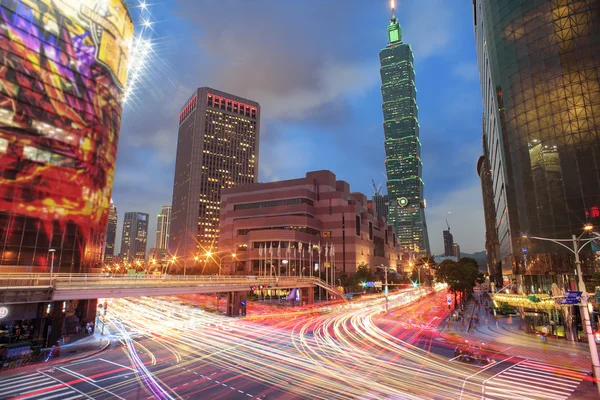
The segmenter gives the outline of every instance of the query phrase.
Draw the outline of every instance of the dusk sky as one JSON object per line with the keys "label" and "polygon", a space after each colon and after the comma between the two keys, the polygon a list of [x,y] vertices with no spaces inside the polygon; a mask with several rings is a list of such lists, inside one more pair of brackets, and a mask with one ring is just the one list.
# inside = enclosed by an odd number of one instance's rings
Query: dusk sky
{"label": "dusk sky", "polygon": [[[384,0],[325,1],[321,0],[165,0],[151,3],[154,54],[144,85],[137,90],[135,99],[124,108],[113,197],[119,212],[118,249],[124,211],[137,211],[150,213],[148,249],[154,246],[157,216],[161,206],[171,204],[179,111],[196,87],[207,86],[260,102],[262,110],[259,170],[259,182],[303,177],[307,171],[328,169],[350,184],[352,190],[372,196],[371,179],[385,188],[384,139],[378,52],[388,43],[386,30],[390,16],[389,4]],[[403,41],[411,45],[415,55],[416,80],[425,187],[426,213],[432,253],[443,254],[442,232],[447,217],[455,240],[465,253],[484,250],[485,231],[480,186],[475,164],[481,153],[481,98],[474,41],[472,7],[469,1],[428,0],[400,0],[395,12],[403,29]]]}

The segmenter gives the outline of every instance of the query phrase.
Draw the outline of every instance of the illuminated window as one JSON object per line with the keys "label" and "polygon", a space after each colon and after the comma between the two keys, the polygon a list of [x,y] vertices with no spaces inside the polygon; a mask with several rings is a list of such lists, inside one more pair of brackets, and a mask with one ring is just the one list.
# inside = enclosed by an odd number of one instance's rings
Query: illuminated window
{"label": "illuminated window", "polygon": [[8,148],[8,140],[4,138],[0,138],[0,153],[6,153]]}

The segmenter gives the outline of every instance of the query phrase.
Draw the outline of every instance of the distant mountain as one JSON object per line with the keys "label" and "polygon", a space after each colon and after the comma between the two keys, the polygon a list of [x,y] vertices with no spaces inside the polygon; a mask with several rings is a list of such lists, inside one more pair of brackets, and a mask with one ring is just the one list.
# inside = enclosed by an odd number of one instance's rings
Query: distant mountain
{"label": "distant mountain", "polygon": [[476,260],[478,264],[479,270],[483,272],[487,272],[487,264],[486,266],[487,260],[486,251],[478,251],[480,252],[472,253],[473,254],[467,253],[462,253],[461,251],[461,258],[464,257],[472,258]]}

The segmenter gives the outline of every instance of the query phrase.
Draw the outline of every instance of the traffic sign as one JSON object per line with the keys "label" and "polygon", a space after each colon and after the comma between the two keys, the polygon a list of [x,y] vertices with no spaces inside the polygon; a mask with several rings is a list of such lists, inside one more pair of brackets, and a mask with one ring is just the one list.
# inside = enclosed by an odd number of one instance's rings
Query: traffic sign
{"label": "traffic sign", "polygon": [[241,301],[241,306],[246,306],[246,301],[244,300]]}
{"label": "traffic sign", "polygon": [[366,286],[369,287],[374,287],[374,282],[366,282]]}
{"label": "traffic sign", "polygon": [[376,281],[378,282],[374,282],[374,287],[377,288],[382,288],[382,282],[380,281]]}
{"label": "traffic sign", "polygon": [[450,305],[452,304],[452,299],[450,298],[447,299],[447,304]]}
{"label": "traffic sign", "polygon": [[570,305],[575,305],[579,304],[579,299],[577,298],[569,297],[565,297],[561,302],[561,304]]}
{"label": "traffic sign", "polygon": [[581,291],[568,291],[565,293],[565,297],[568,298],[577,298],[581,297],[582,293]]}

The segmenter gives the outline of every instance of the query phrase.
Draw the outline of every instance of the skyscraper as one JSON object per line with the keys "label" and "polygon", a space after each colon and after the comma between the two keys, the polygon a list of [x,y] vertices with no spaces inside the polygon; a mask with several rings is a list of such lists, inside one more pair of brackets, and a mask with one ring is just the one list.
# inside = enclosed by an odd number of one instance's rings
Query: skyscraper
{"label": "skyscraper", "polygon": [[109,211],[106,238],[106,242],[104,256],[104,263],[108,264],[112,263],[115,249],[118,220],[117,208],[111,200]]}
{"label": "skyscraper", "polygon": [[457,243],[453,243],[453,253],[452,255],[456,257],[457,261],[461,259],[460,247]]}
{"label": "skyscraper", "polygon": [[[484,218],[486,230],[485,249],[486,247],[486,263],[489,274],[493,277],[493,281],[498,287],[502,287],[502,270],[501,265],[498,261],[499,246],[496,225],[496,217],[494,203],[494,199],[491,175],[488,163],[488,157],[483,155],[478,159],[477,170],[481,182],[484,213]],[[484,155],[488,152],[484,149]]]}
{"label": "skyscraper", "polygon": [[157,223],[156,236],[155,249],[168,250],[169,246],[170,225],[171,221],[171,206],[162,206],[161,214],[158,214]]}
{"label": "skyscraper", "polygon": [[[598,74],[600,67],[600,6],[598,1],[546,1],[524,0],[491,1],[475,0],[473,10],[484,114],[483,137],[485,154],[490,169],[499,246],[498,258],[505,274],[516,274],[518,282],[524,274],[552,276],[572,273],[575,267],[572,255],[567,249],[548,241],[534,241],[523,237],[523,233],[539,237],[563,239],[582,233],[584,222],[600,223],[600,85]],[[594,268],[593,255],[588,245],[581,252],[583,274],[590,274]]]}
{"label": "skyscraper", "polygon": [[260,115],[259,103],[230,94],[205,87],[197,89],[185,104],[180,114],[176,162],[174,182],[169,247],[169,251],[178,257],[190,258],[216,249],[219,232],[219,219],[221,196],[221,189],[257,181],[258,172]]}
{"label": "skyscraper", "polygon": [[388,222],[393,225],[397,234],[402,259],[406,261],[410,258],[430,255],[430,249],[424,210],[425,200],[423,195],[422,162],[420,156],[421,144],[419,140],[418,108],[416,102],[415,75],[412,50],[409,44],[402,42],[402,31],[392,9],[392,17],[387,30],[389,43],[380,53],[384,124],[387,179],[387,189],[389,200]]}
{"label": "skyscraper", "polygon": [[146,248],[147,240],[149,215],[145,213],[135,212],[126,212],[124,218],[120,253],[122,261],[144,260],[146,257]]}
{"label": "skyscraper", "polygon": [[375,210],[378,216],[382,216],[383,217],[388,218],[389,209],[388,202],[388,195],[383,195],[379,193],[377,193],[373,195],[372,200],[375,206]]}
{"label": "skyscraper", "polygon": [[450,231],[450,227],[448,227],[448,230],[444,230],[443,232],[444,250],[444,256],[454,256],[453,243],[454,243],[453,238],[453,236]]}

